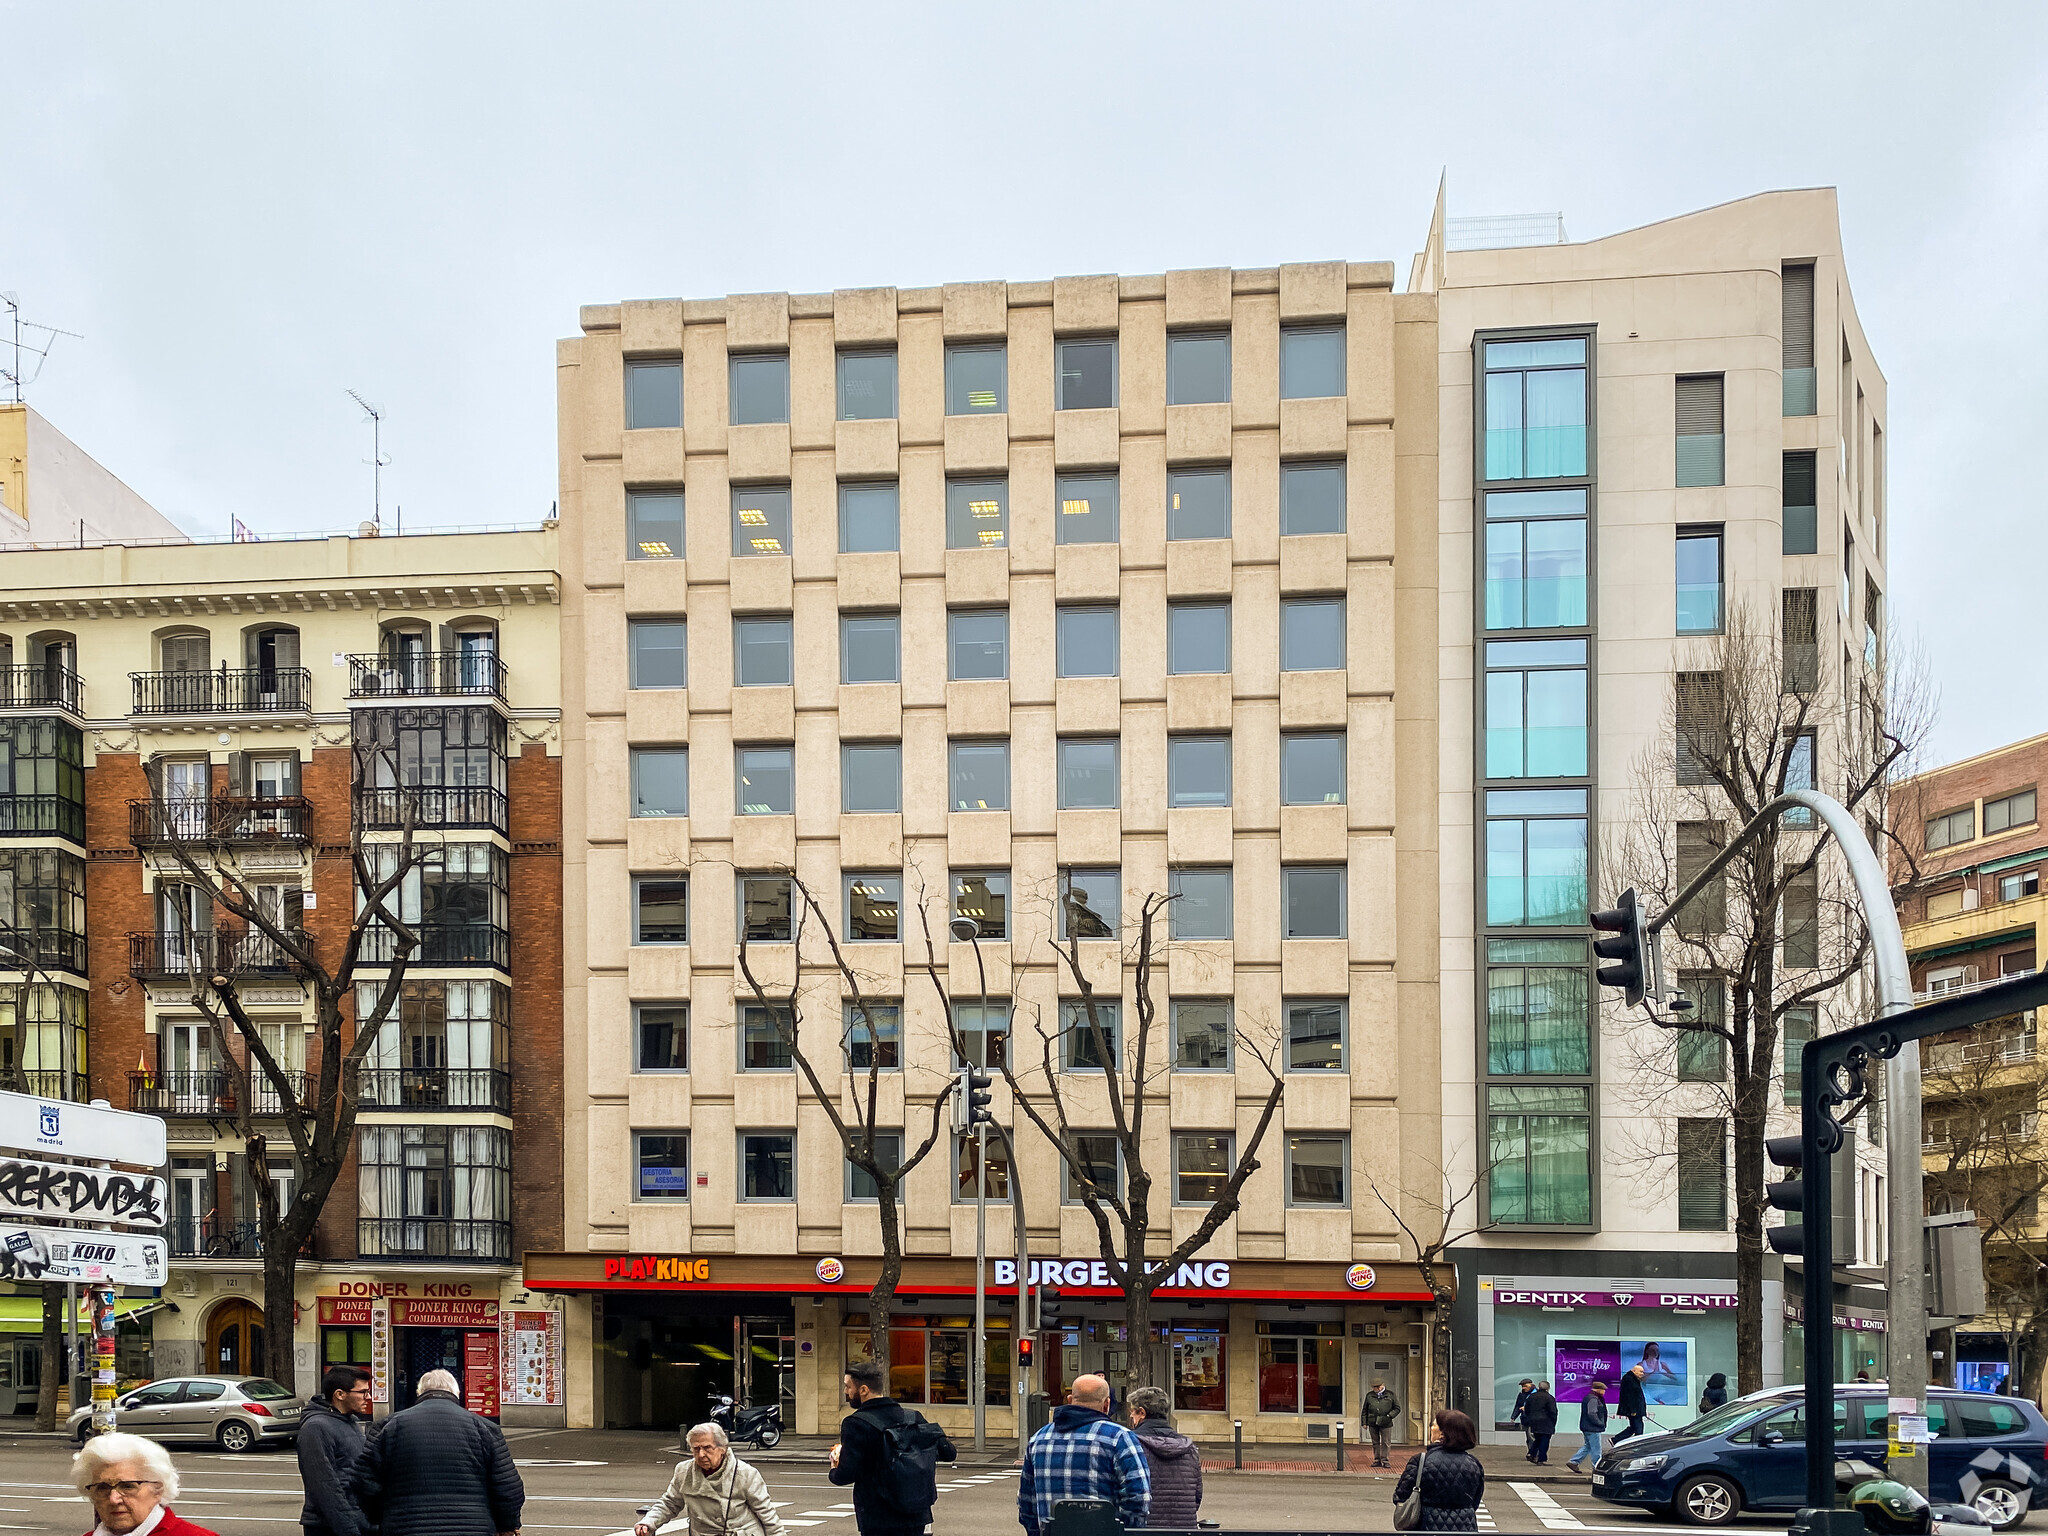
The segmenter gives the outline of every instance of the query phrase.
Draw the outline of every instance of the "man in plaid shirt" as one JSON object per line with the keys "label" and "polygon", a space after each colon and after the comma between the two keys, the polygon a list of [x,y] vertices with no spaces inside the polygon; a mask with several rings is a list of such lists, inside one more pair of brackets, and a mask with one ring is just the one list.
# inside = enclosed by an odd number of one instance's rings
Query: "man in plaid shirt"
{"label": "man in plaid shirt", "polygon": [[1051,1422],[1032,1436],[1023,1466],[1019,1492],[1019,1519],[1029,1536],[1038,1536],[1058,1501],[1103,1500],[1113,1504],[1120,1524],[1126,1528],[1146,1526],[1151,1500],[1150,1473],[1137,1434],[1107,1416],[1111,1392],[1103,1376],[1089,1374],[1074,1379],[1069,1402],[1055,1409]]}

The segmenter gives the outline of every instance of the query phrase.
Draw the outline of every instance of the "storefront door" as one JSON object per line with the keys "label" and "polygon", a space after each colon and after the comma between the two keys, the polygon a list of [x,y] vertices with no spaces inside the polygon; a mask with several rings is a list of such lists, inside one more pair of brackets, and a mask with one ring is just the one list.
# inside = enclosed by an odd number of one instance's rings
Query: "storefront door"
{"label": "storefront door", "polygon": [[795,1340],[792,1318],[754,1318],[745,1320],[745,1355],[748,1365],[745,1381],[745,1406],[758,1406],[780,1403],[786,1428],[795,1424]]}
{"label": "storefront door", "polygon": [[218,1307],[208,1321],[206,1372],[225,1374],[248,1374],[263,1368],[259,1363],[263,1353],[264,1333],[264,1316],[261,1309],[249,1301],[231,1300]]}
{"label": "storefront door", "polygon": [[417,1399],[419,1379],[430,1370],[443,1369],[454,1375],[459,1389],[464,1380],[463,1335],[460,1330],[444,1328],[402,1327],[394,1328],[397,1365],[393,1387],[393,1411],[410,1406]]}
{"label": "storefront door", "polygon": [[1389,1432],[1393,1443],[1405,1443],[1411,1438],[1409,1419],[1416,1409],[1409,1396],[1407,1381],[1407,1358],[1404,1352],[1367,1347],[1360,1349],[1358,1395],[1360,1403],[1375,1381],[1383,1382],[1387,1389],[1399,1401],[1401,1411]]}

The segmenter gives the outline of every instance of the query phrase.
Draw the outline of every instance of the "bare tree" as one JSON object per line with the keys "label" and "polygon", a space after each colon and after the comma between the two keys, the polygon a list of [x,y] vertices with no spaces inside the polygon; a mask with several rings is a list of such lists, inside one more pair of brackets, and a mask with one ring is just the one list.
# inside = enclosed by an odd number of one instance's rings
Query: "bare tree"
{"label": "bare tree", "polygon": [[[226,818],[166,801],[158,775],[150,773],[151,798],[173,834],[163,840],[183,883],[196,889],[213,923],[209,934],[180,923],[167,947],[191,986],[191,1001],[210,1025],[230,1094],[263,1260],[266,1357],[255,1368],[290,1389],[296,1384],[291,1322],[295,1309],[296,1268],[352,1150],[359,1107],[361,1066],[394,1008],[421,936],[401,915],[401,891],[410,878],[441,863],[441,846],[416,842],[419,790],[403,788],[388,792],[398,802],[396,841],[377,844],[351,837],[352,883],[358,905],[337,952],[320,944],[259,893],[262,882],[243,869]],[[248,1012],[240,995],[252,964],[296,971],[311,994],[317,1063],[310,1078],[286,1067]],[[261,1122],[274,1118],[284,1125],[295,1171],[288,1203],[270,1173],[270,1137]],[[368,968],[382,971],[368,1015],[349,1022],[359,975]],[[366,784],[380,749],[358,748],[357,781]]]}
{"label": "bare tree", "polygon": [[[904,1180],[931,1152],[942,1134],[943,1113],[956,1081],[948,1074],[930,1098],[930,1124],[921,1145],[897,1162],[885,1157],[880,1139],[888,1134],[907,1134],[907,1128],[882,1125],[886,1107],[881,1089],[884,1066],[897,1065],[906,1074],[912,1070],[908,1040],[895,1041],[896,1062],[886,1060],[891,1047],[877,1026],[865,986],[828,917],[808,884],[791,868],[771,872],[789,881],[792,961],[787,986],[772,991],[753,967],[746,914],[740,914],[738,964],[751,994],[769,1016],[812,1097],[832,1125],[846,1161],[871,1181],[876,1191],[882,1250],[882,1265],[869,1295],[870,1343],[875,1360],[888,1361],[890,1314],[903,1267],[901,1193]],[[806,934],[814,925],[854,1011],[854,1024],[836,1028],[837,1058],[823,1073],[804,1047],[801,1028]],[[854,1078],[863,1050],[866,1058],[864,1078]]]}
{"label": "bare tree", "polygon": [[1986,1319],[2005,1334],[2017,1395],[2039,1399],[2044,1358],[2048,1358],[2048,1268],[2044,1268],[2040,1204],[2048,1185],[2048,1158],[2038,1137],[2038,1109],[2048,1086],[2048,1059],[2040,1050],[2032,1011],[1928,1042],[1923,1054],[1925,1188],[1930,1209],[1937,1213],[1973,1211],[1981,1234],[1989,1313]]}
{"label": "bare tree", "polygon": [[[1474,1219],[1484,1203],[1480,1196],[1495,1165],[1484,1159],[1470,1181],[1460,1187],[1446,1169],[1436,1169],[1438,1188],[1425,1191],[1397,1187],[1392,1199],[1368,1173],[1365,1180],[1375,1200],[1385,1209],[1413,1251],[1424,1283],[1434,1299],[1428,1323],[1432,1410],[1450,1406],[1452,1351],[1452,1310],[1455,1300],[1451,1251],[1455,1245],[1499,1227],[1497,1219]],[[1406,1213],[1414,1208],[1426,1211],[1435,1219],[1420,1225]]]}
{"label": "bare tree", "polygon": [[[1681,1178],[1696,1160],[1721,1168],[1725,1144],[1719,1135],[1665,1135],[1673,1118],[1732,1127],[1737,1289],[1737,1372],[1742,1392],[1762,1387],[1764,1152],[1788,1015],[1820,1031],[1862,1020],[1868,989],[1843,987],[1866,968],[1871,940],[1861,909],[1826,824],[1811,816],[1774,822],[1740,849],[1715,882],[1665,932],[1665,963],[1696,999],[1689,1013],[1650,1016],[1661,1034],[1624,1024],[1617,1032],[1646,1130],[1623,1155],[1677,1164]],[[1633,815],[1611,826],[1603,857],[1612,887],[1635,886],[1653,910],[1664,909],[1737,830],[1787,788],[1814,787],[1830,794],[1865,822],[1873,843],[1884,835],[1887,790],[1925,738],[1930,710],[1922,672],[1906,664],[1838,679],[1814,643],[1784,638],[1812,628],[1812,591],[1787,591],[1782,626],[1737,604],[1720,636],[1695,642],[1691,669],[1679,671],[1660,736],[1633,765]]]}
{"label": "bare tree", "polygon": [[[1062,1006],[1052,1030],[1035,1021],[1040,1060],[1028,1069],[1020,1063],[1016,1007],[1012,1009],[1010,1043],[997,1064],[1016,1105],[1052,1148],[1094,1223],[1103,1260],[1124,1298],[1129,1389],[1151,1384],[1150,1320],[1152,1299],[1239,1208],[1244,1182],[1261,1166],[1256,1155],[1281,1103],[1285,1083],[1278,1069],[1279,1039],[1255,1040],[1232,1019],[1240,1063],[1248,1055],[1266,1072],[1270,1085],[1251,1130],[1211,1203],[1179,1242],[1154,1258],[1151,1157],[1145,1129],[1149,1111],[1166,1112],[1173,1047],[1160,1048],[1158,1008],[1154,992],[1164,951],[1162,928],[1172,897],[1154,892],[1143,896],[1134,935],[1122,956],[1132,975],[1135,1023],[1126,1040],[1103,1017],[1103,1003],[1081,955],[1079,934],[1123,938],[1100,927],[1102,919],[1069,889],[1057,898],[1068,938],[1052,942],[1057,965],[1079,998]],[[1105,1134],[1081,1113],[1081,1102],[1094,1109],[1093,1080],[1099,1070],[1124,1186],[1103,1182],[1076,1142],[1077,1132]],[[939,975],[927,916],[925,969],[951,1017],[952,1004]]]}

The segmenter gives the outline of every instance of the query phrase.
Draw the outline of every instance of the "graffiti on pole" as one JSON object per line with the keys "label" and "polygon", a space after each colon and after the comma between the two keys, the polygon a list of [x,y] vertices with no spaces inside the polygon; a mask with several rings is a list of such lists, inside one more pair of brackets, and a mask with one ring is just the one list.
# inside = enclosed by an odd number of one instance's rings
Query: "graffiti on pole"
{"label": "graffiti on pole", "polygon": [[166,1221],[167,1181],[154,1175],[57,1164],[0,1155],[0,1211],[27,1218],[113,1223],[162,1228]]}

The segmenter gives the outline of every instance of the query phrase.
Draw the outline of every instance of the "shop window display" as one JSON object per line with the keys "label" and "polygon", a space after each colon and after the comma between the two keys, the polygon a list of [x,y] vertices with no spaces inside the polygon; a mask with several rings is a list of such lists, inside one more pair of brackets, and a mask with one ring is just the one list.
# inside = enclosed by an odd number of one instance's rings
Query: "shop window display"
{"label": "shop window display", "polygon": [[[891,1398],[910,1404],[965,1405],[970,1402],[968,1378],[973,1336],[972,1316],[931,1316],[901,1315],[891,1318],[889,1375]],[[986,1345],[985,1401],[994,1407],[1010,1404],[1010,1346],[1008,1317],[989,1317]],[[846,1361],[873,1358],[866,1314],[850,1314],[846,1320],[844,1345]]]}
{"label": "shop window display", "polygon": [[1344,1414],[1345,1410],[1342,1323],[1297,1323],[1259,1322],[1259,1411],[1263,1413],[1316,1414]]}

